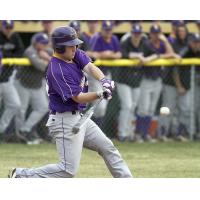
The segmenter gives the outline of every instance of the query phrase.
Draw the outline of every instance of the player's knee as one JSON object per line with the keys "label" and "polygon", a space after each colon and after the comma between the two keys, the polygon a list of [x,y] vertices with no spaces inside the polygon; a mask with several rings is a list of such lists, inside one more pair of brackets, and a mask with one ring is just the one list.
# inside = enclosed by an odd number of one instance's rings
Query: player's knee
{"label": "player's knee", "polygon": [[128,103],[121,104],[121,109],[125,110],[126,112],[130,112],[128,111],[132,110],[133,104],[132,102],[126,102]]}
{"label": "player's knee", "polygon": [[20,100],[15,100],[15,101],[11,103],[13,104],[10,104],[6,105],[11,108],[12,108],[13,112],[18,112],[21,108],[21,104]]}
{"label": "player's knee", "polygon": [[105,142],[104,140],[104,143],[100,148],[98,152],[101,156],[102,155],[106,154],[106,155],[111,153],[117,150],[113,143],[110,139],[107,138]]}

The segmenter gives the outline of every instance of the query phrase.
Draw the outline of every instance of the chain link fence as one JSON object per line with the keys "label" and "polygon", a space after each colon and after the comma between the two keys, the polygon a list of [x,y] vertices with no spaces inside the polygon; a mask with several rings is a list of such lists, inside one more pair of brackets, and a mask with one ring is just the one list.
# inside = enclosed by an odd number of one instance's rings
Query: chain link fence
{"label": "chain link fence", "polygon": [[[100,126],[107,136],[123,141],[127,140],[140,142],[146,141],[154,142],[158,139],[164,141],[168,141],[168,139],[174,139],[184,141],[189,140],[200,139],[200,67],[200,52],[199,48],[200,40],[198,35],[191,35],[191,41],[195,43],[189,46],[189,40],[184,39],[182,44],[178,39],[174,43],[175,37],[170,35],[168,38],[161,34],[160,26],[152,25],[149,33],[142,33],[142,28],[137,24],[132,27],[130,32],[121,37],[121,44],[118,40],[119,48],[122,54],[121,59],[109,59],[105,60],[94,58],[94,64],[108,71],[107,76],[115,81],[116,85],[112,100],[107,103],[102,104],[102,108],[94,113],[93,120]],[[15,68],[15,73],[11,76],[4,73],[0,75],[0,79],[4,80],[7,75],[10,82],[15,87],[15,74],[18,74],[22,68],[28,68],[31,62],[22,56],[17,58],[6,56],[1,63],[9,69]],[[147,48],[146,43],[153,39],[151,33],[159,34],[159,38],[161,47],[158,52],[152,52]],[[36,127],[34,127],[34,131],[38,132],[42,137],[49,133],[45,125],[48,116],[48,112]],[[138,49],[123,41],[131,42],[132,33],[136,38],[139,33],[142,39],[139,41],[145,41]],[[37,78],[37,74],[26,74],[26,78],[25,82],[30,86],[35,84]],[[170,41],[170,45],[169,49],[173,49],[171,55],[167,57],[160,57],[166,53],[166,37]],[[170,109],[170,114],[160,113],[160,107],[166,107]],[[15,131],[15,125],[10,120],[10,124],[6,132],[10,132]],[[180,23],[179,32],[180,39],[183,31],[187,32],[184,25]],[[3,113],[5,105],[9,102],[3,101],[1,108],[1,114]],[[143,62],[146,57],[153,57],[152,61],[148,62]],[[91,57],[94,50],[90,47],[88,51]],[[93,87],[94,82],[89,79],[89,87]],[[45,81],[43,81],[43,89],[45,94]],[[112,24],[104,24],[105,28],[112,25]],[[8,95],[13,93],[7,88]],[[30,113],[31,107],[27,111],[27,115]],[[115,37],[116,42],[120,37]],[[176,58],[179,54],[182,58]],[[95,50],[98,51],[98,44]]]}

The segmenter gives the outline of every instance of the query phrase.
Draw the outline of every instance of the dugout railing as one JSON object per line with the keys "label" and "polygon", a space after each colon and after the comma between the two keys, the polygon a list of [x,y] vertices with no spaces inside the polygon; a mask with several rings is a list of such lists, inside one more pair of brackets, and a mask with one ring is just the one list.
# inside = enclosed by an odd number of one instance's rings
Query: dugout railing
{"label": "dugout railing", "polygon": [[[183,59],[158,59],[145,64],[144,66],[160,66],[165,67],[176,66],[180,66],[184,67],[185,66],[191,66],[190,80],[191,80],[190,86],[191,88],[191,96],[190,103],[191,101],[190,120],[190,138],[192,141],[196,130],[195,125],[195,120],[196,122],[195,115],[195,75],[196,71],[195,70],[195,66],[200,66],[200,58],[187,58]],[[107,66],[112,68],[113,67],[131,67],[138,66],[139,62],[139,60],[135,59],[126,59],[106,60],[100,60],[98,59],[93,63],[97,66]],[[2,59],[2,64],[8,66],[8,67],[14,65],[20,66],[24,66],[28,67],[30,65],[30,61],[26,58],[6,58]],[[108,132],[111,127],[113,130],[113,123],[115,116],[111,115],[109,121],[113,121],[108,124],[112,124],[110,128],[109,125],[105,125],[105,130],[106,128]]]}

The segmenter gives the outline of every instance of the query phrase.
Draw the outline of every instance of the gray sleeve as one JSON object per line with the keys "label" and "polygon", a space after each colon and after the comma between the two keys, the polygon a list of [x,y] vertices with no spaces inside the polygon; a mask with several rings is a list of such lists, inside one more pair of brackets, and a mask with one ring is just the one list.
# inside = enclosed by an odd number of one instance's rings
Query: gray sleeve
{"label": "gray sleeve", "polygon": [[40,58],[36,52],[34,51],[32,51],[28,49],[28,50],[25,51],[24,56],[26,56],[30,61],[33,67],[34,67],[39,70],[43,72],[45,71],[47,66],[47,62]]}

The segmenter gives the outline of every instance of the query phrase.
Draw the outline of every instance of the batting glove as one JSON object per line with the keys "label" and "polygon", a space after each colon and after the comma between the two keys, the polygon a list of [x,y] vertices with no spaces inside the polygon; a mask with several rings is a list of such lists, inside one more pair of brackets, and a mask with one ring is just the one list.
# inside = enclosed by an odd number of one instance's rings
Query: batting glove
{"label": "batting glove", "polygon": [[112,92],[108,89],[104,88],[103,91],[101,91],[97,92],[97,94],[100,99],[104,99],[108,100],[112,99]]}
{"label": "batting glove", "polygon": [[103,88],[108,89],[111,91],[113,91],[115,87],[115,85],[114,81],[111,80],[104,77],[104,79],[103,77],[100,81],[103,87]]}

